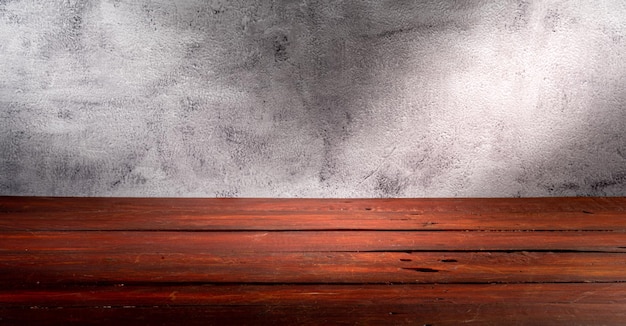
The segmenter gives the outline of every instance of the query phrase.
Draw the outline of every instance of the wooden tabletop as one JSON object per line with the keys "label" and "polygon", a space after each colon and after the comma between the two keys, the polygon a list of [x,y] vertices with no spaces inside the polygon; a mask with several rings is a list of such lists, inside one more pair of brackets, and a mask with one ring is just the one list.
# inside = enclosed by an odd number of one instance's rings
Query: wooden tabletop
{"label": "wooden tabletop", "polygon": [[623,325],[626,320],[626,198],[429,199],[249,199],[0,197],[0,324],[44,324],[91,323],[257,325],[387,324],[434,325],[482,324],[565,325]]}

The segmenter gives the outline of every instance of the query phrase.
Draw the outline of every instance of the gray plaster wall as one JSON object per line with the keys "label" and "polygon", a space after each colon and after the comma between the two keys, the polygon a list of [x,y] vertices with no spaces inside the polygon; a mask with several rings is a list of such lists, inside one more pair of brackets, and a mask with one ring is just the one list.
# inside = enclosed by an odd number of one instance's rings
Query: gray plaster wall
{"label": "gray plaster wall", "polygon": [[360,197],[413,197],[626,195],[626,2],[621,0],[601,1],[547,1],[267,0],[0,0],[0,195],[111,196]]}

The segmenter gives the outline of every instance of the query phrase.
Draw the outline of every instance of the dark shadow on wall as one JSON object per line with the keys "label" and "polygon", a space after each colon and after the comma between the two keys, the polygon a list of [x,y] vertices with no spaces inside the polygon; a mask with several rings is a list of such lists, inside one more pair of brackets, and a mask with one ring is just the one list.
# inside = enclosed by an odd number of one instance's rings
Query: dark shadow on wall
{"label": "dark shadow on wall", "polygon": [[[471,22],[458,20],[469,8],[453,4],[441,7],[434,2],[417,2],[387,3],[351,1],[330,6],[324,1],[278,1],[254,3],[248,6],[224,3],[215,8],[205,6],[186,12],[181,25],[196,35],[204,35],[187,46],[184,56],[173,75],[191,80],[185,88],[197,91],[187,91],[171,121],[158,117],[152,125],[160,162],[168,178],[179,179],[196,189],[216,189],[216,196],[301,196],[315,197],[378,196],[401,196],[406,192],[407,177],[386,171],[386,161],[393,152],[399,124],[404,120],[415,122],[409,128],[421,130],[421,139],[413,154],[427,172],[418,182],[428,182],[450,155],[439,141],[429,141],[429,121],[432,109],[425,105],[408,105],[401,101],[408,61],[424,61],[418,78],[423,85],[434,79],[444,79],[456,64],[437,65],[439,50],[443,50],[445,59],[454,59],[456,54],[450,49],[438,47],[436,40],[448,31],[466,29]],[[452,18],[440,12],[455,11]],[[167,115],[167,107],[162,107],[163,115]]]}
{"label": "dark shadow on wall", "polygon": [[[312,162],[313,166],[305,167],[311,174],[321,190],[309,192],[308,196],[348,196],[385,197],[402,196],[413,181],[406,176],[386,169],[397,144],[393,137],[399,137],[408,128],[420,131],[419,143],[414,144],[413,153],[403,153],[423,165],[414,169],[428,170],[425,177],[417,178],[417,183],[428,182],[437,169],[446,166],[449,154],[437,140],[429,140],[429,122],[433,110],[426,105],[403,102],[406,74],[417,72],[419,83],[427,84],[432,80],[445,79],[456,66],[455,61],[446,65],[439,64],[439,70],[431,68],[439,63],[437,53],[449,60],[457,55],[450,48],[437,46],[437,40],[445,33],[469,28],[471,21],[460,21],[456,15],[443,15],[442,12],[457,10],[456,14],[461,17],[474,6],[465,7],[454,4],[440,6],[433,2],[400,2],[386,3],[350,1],[331,6],[321,1],[306,2],[306,5],[285,1],[273,9],[277,17],[273,26],[263,31],[263,36],[255,32],[253,23],[250,36],[255,42],[260,41],[264,54],[256,65],[258,81],[257,96],[273,107],[273,124],[281,133],[281,125],[291,123],[297,126],[297,131],[307,135],[297,147],[307,147],[303,151],[314,155],[299,158],[304,162]],[[406,67],[417,63],[416,71],[407,71]],[[406,121],[410,121],[410,127],[399,125]]]}

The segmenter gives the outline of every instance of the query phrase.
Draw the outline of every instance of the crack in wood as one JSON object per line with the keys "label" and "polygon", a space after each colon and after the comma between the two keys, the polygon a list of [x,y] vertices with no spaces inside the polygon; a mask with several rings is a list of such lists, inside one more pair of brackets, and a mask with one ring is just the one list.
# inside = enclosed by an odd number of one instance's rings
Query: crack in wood
{"label": "crack in wood", "polygon": [[401,269],[414,271],[418,272],[429,273],[434,273],[439,272],[439,270],[430,268],[403,268]]}

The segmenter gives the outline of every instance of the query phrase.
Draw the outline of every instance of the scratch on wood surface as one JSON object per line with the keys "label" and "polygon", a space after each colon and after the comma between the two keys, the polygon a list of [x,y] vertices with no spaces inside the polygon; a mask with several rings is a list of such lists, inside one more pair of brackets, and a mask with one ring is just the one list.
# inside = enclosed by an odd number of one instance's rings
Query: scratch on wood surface
{"label": "scratch on wood surface", "polygon": [[605,286],[597,290],[591,291],[586,291],[581,294],[573,300],[571,301],[568,302],[570,303],[576,303],[586,298],[594,295],[599,292],[606,292],[610,291],[613,286],[611,285],[607,286]]}
{"label": "scratch on wood surface", "polygon": [[[471,323],[477,321],[480,314],[480,310],[481,310],[484,304],[480,303],[476,308],[476,310],[473,317],[471,319],[465,320],[464,319],[463,323]],[[471,309],[467,311],[468,313],[471,312]]]}

